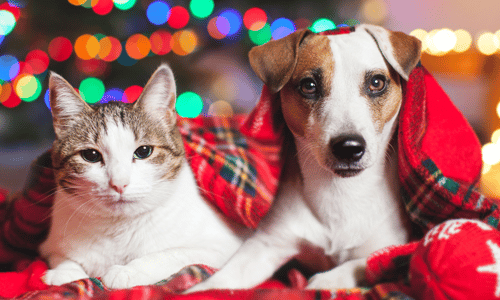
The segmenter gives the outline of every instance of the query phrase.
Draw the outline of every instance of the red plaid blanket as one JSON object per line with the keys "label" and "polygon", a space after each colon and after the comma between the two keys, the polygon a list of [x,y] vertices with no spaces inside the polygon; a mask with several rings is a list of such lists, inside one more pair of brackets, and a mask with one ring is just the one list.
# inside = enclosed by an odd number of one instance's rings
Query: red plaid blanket
{"label": "red plaid blanket", "polygon": [[[46,287],[39,278],[47,266],[41,261],[32,262],[36,255],[36,249],[45,236],[49,225],[49,215],[54,185],[50,164],[50,156],[46,153],[34,163],[29,181],[23,192],[7,203],[4,190],[0,195],[0,263],[13,264],[14,271],[0,273],[0,297],[46,298],[50,297],[89,298],[93,297],[118,299],[141,297],[145,298],[234,299],[266,298],[331,299],[409,299],[414,293],[408,279],[408,265],[417,243],[380,250],[369,258],[366,272],[370,288],[335,291],[303,291],[305,278],[293,270],[289,272],[291,286],[273,281],[255,289],[243,291],[211,291],[199,294],[183,296],[175,294],[211,275],[214,270],[204,266],[191,266],[158,285],[115,291],[108,291],[98,279],[81,280],[61,287]],[[413,222],[421,228],[421,234],[447,219],[462,217],[479,219],[498,229],[500,212],[497,200],[484,197],[476,189],[481,167],[480,145],[471,128],[432,76],[420,65],[414,69],[404,89],[404,99],[400,116],[398,137],[399,147],[399,171],[406,209]],[[229,217],[249,227],[255,227],[270,205],[275,194],[282,165],[280,153],[284,135],[278,100],[264,87],[260,101],[245,123],[241,116],[228,119],[178,119],[190,163],[204,196]],[[28,258],[29,265],[21,258]]]}

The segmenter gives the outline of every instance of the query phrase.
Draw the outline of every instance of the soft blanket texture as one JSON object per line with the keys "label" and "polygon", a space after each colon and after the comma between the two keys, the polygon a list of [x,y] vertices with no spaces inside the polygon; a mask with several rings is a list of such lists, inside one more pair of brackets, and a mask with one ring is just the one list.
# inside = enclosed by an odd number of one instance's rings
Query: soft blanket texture
{"label": "soft blanket texture", "polygon": [[[36,249],[46,235],[49,226],[52,195],[55,187],[48,152],[34,163],[31,176],[24,191],[7,204],[5,191],[0,194],[0,262],[11,264],[14,269],[10,272],[0,273],[0,297],[13,297],[108,298],[176,298],[203,299],[210,298],[233,299],[261,298],[333,299],[404,299],[434,295],[436,300],[441,298],[443,277],[423,281],[411,280],[419,277],[423,271],[417,267],[410,268],[412,259],[425,244],[425,240],[418,241],[430,229],[448,219],[465,218],[481,220],[498,230],[500,213],[497,200],[484,197],[476,189],[481,167],[480,145],[472,129],[433,77],[420,64],[413,71],[404,87],[404,98],[400,114],[398,134],[399,154],[399,173],[405,207],[415,226],[415,241],[407,245],[390,247],[376,252],[369,258],[366,273],[369,286],[362,289],[335,291],[308,291],[303,289],[306,279],[295,270],[288,271],[288,285],[273,280],[255,289],[242,291],[211,291],[187,296],[176,294],[211,275],[214,270],[206,266],[191,266],[158,285],[115,291],[106,290],[98,279],[83,280],[60,287],[48,287],[39,279],[46,267],[44,263],[36,259]],[[243,124],[243,117],[178,119],[189,161],[205,198],[216,206],[229,217],[253,229],[268,209],[275,195],[283,162],[280,155],[284,139],[288,135],[280,112],[279,101],[264,87],[259,103]],[[482,272],[489,278],[490,286],[477,287],[477,293],[484,299],[493,298],[500,285],[500,274]],[[439,256],[443,259],[457,259],[468,260],[475,252],[450,252],[449,256]],[[493,246],[482,240],[473,239],[474,245],[465,249],[484,249],[486,254]],[[496,257],[492,254],[479,263],[478,267],[494,263]],[[467,234],[457,235],[453,243],[467,243],[469,239]],[[460,294],[463,284],[451,284],[449,288]],[[498,234],[497,230],[486,231],[486,240],[496,241],[488,234]],[[477,268],[468,268],[469,276],[478,276]],[[444,244],[452,241],[445,238],[434,240]],[[458,269],[440,276],[455,276]],[[426,259],[433,259],[433,251],[426,254]],[[439,263],[428,267],[437,268],[445,264]]]}

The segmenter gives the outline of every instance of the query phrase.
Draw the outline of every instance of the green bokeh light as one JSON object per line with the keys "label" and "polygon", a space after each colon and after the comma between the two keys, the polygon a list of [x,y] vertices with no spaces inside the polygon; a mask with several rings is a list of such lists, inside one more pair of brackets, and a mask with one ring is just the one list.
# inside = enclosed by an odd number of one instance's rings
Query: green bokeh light
{"label": "green bokeh light", "polygon": [[7,35],[12,31],[16,24],[16,20],[13,14],[10,12],[6,10],[0,10],[0,35]]}
{"label": "green bokeh light", "polygon": [[121,10],[126,10],[130,9],[135,5],[136,1],[137,0],[113,0],[115,7]]}
{"label": "green bokeh light", "polygon": [[103,96],[105,92],[105,88],[104,84],[99,78],[90,77],[83,80],[80,84],[79,88],[80,94],[85,102],[92,104],[100,101]]}
{"label": "green bokeh light", "polygon": [[197,18],[202,19],[206,18],[212,14],[214,7],[214,1],[212,0],[191,0],[190,5],[190,9],[192,14]]}
{"label": "green bokeh light", "polygon": [[310,30],[316,33],[325,31],[330,30],[336,29],[336,26],[334,22],[328,19],[324,18],[323,18],[315,21],[310,28]]}
{"label": "green bokeh light", "polygon": [[261,45],[269,41],[270,40],[272,36],[270,24],[266,23],[263,28],[259,29],[261,30],[256,31],[248,30],[250,39],[253,43],[257,45]]}
{"label": "green bokeh light", "polygon": [[201,97],[197,94],[193,92],[185,92],[178,96],[175,107],[178,114],[183,117],[190,118],[194,118],[198,116],[201,112],[203,108],[203,102]]}

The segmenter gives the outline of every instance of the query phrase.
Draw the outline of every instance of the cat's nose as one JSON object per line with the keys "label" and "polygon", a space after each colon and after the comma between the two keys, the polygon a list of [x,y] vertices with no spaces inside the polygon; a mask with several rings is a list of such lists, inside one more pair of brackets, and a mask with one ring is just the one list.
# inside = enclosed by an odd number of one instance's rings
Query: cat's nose
{"label": "cat's nose", "polygon": [[120,194],[123,194],[124,190],[127,186],[127,184],[115,184],[112,182],[110,182],[110,187],[114,190]]}

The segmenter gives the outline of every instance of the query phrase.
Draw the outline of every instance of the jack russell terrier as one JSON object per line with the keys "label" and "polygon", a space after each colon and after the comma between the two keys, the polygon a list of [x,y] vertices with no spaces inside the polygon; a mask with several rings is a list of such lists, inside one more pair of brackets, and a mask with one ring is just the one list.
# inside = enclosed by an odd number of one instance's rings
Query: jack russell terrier
{"label": "jack russell terrier", "polygon": [[252,237],[245,242],[220,271],[187,292],[218,288],[227,289],[250,288],[268,279],[275,271],[292,258],[307,262],[312,262],[324,272],[315,274],[309,281],[308,288],[317,289],[351,288],[363,283],[367,255],[386,246],[407,243],[409,236],[409,223],[403,209],[397,171],[397,147],[395,134],[402,97],[402,80],[408,80],[409,75],[420,59],[421,44],[418,39],[400,32],[393,32],[374,25],[361,25],[349,34],[329,35],[315,34],[308,30],[298,31],[284,38],[253,48],[249,54],[251,67],[280,102],[284,119],[294,138],[294,148],[288,149],[282,179],[276,200]]}

